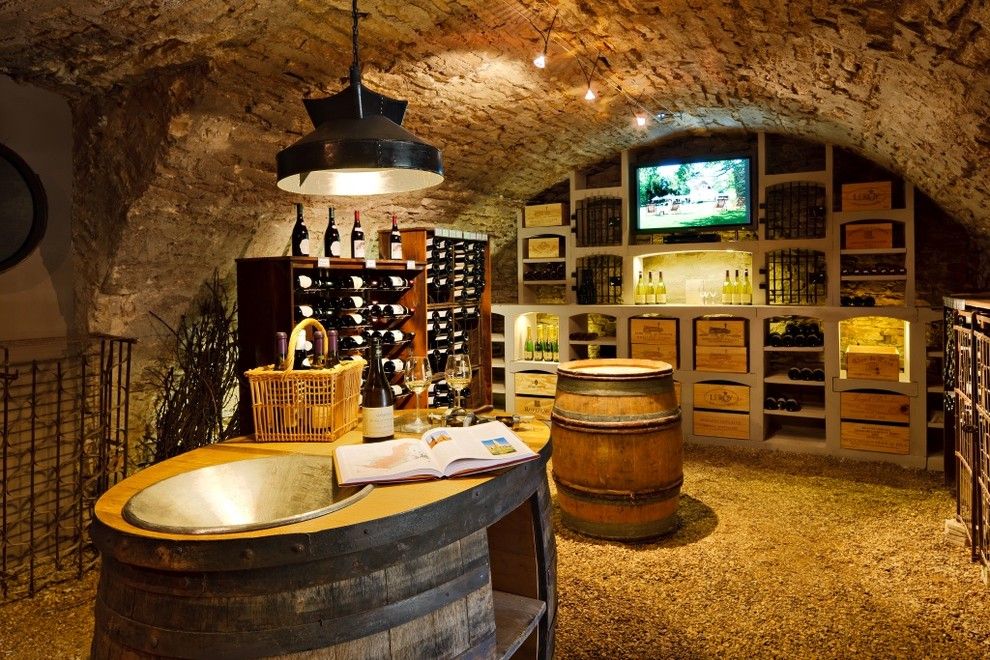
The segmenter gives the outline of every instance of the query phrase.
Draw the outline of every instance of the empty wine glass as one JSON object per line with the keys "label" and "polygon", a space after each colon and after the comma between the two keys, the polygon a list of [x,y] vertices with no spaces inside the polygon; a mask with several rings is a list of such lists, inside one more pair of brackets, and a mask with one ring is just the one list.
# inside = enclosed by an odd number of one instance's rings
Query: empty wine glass
{"label": "empty wine glass", "polygon": [[449,385],[453,390],[455,397],[455,410],[461,409],[461,390],[468,386],[472,377],[470,359],[467,354],[459,353],[453,353],[447,356],[445,371],[445,377]]}
{"label": "empty wine glass", "polygon": [[423,431],[430,427],[430,424],[421,418],[420,411],[419,396],[432,380],[432,371],[427,356],[411,356],[406,360],[404,380],[405,384],[414,394],[415,402],[415,419],[405,427],[410,431]]}

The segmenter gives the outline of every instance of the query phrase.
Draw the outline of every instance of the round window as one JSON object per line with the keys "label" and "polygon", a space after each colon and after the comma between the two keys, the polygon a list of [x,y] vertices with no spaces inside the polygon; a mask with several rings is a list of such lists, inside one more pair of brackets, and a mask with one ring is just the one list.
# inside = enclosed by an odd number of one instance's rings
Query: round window
{"label": "round window", "polygon": [[17,153],[0,143],[0,271],[11,268],[29,255],[44,236],[47,222],[47,199],[40,179]]}

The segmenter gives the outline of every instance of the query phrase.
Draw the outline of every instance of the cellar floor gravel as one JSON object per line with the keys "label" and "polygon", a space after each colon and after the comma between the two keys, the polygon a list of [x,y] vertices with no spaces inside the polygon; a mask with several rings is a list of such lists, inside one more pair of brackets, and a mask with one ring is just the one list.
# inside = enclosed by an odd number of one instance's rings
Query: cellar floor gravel
{"label": "cellar floor gravel", "polygon": [[[943,521],[955,510],[951,495],[941,484],[941,475],[901,469],[890,465],[847,462],[827,458],[694,446],[686,448],[680,530],[660,542],[632,545],[584,538],[562,527],[556,517],[559,586],[557,658],[672,658],[835,657],[935,658],[990,657],[990,617],[986,613],[989,593],[967,551],[944,540]],[[87,658],[96,578],[95,570],[80,581],[52,588],[33,598],[0,606],[0,656],[12,658]]]}

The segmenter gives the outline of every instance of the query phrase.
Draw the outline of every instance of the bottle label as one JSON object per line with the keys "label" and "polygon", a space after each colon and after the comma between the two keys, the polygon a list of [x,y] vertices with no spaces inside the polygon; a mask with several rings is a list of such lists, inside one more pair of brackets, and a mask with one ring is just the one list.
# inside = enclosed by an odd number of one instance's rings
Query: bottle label
{"label": "bottle label", "polygon": [[353,253],[352,256],[354,258],[365,258],[365,244],[364,240],[354,240],[352,248]]}
{"label": "bottle label", "polygon": [[334,240],[330,246],[330,256],[337,257],[341,257],[341,242],[338,240]]}
{"label": "bottle label", "polygon": [[298,251],[304,256],[308,256],[310,252],[309,243],[309,238],[305,238],[299,241]]}
{"label": "bottle label", "polygon": [[387,438],[394,435],[394,406],[386,406],[378,408],[365,408],[362,410],[363,428],[363,437],[372,439]]}
{"label": "bottle label", "polygon": [[391,259],[401,260],[403,256],[402,251],[402,246],[401,242],[392,242],[390,246],[390,253]]}

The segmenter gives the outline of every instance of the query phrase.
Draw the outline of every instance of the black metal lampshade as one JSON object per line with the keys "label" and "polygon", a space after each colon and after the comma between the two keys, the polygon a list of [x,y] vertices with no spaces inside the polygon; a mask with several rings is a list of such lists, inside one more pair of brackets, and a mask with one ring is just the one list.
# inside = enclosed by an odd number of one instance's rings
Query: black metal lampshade
{"label": "black metal lampshade", "polygon": [[284,190],[303,194],[352,196],[407,192],[437,185],[444,180],[442,158],[439,149],[421,140],[401,126],[407,102],[379,94],[364,87],[361,81],[358,51],[358,23],[357,0],[352,1],[354,61],[350,69],[350,86],[331,97],[303,100],[315,130],[277,154],[277,186]]}

